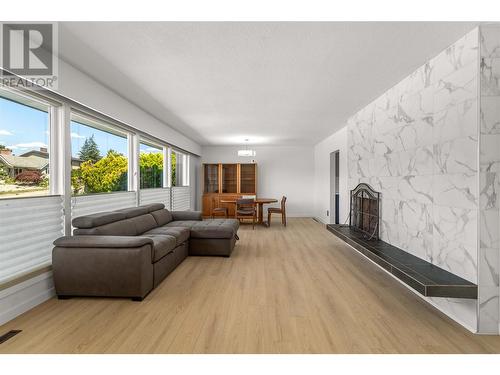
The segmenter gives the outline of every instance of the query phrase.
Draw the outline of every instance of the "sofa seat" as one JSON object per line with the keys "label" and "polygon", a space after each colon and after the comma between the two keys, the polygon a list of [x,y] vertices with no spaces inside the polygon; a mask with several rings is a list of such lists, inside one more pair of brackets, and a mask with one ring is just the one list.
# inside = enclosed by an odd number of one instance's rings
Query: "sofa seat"
{"label": "sofa seat", "polygon": [[167,224],[166,227],[186,227],[190,228],[190,238],[216,239],[230,239],[234,237],[239,227],[239,222],[235,219],[207,219],[209,220],[197,221],[177,221]]}
{"label": "sofa seat", "polygon": [[188,240],[190,236],[190,232],[189,228],[185,227],[170,227],[162,226],[164,227],[159,227],[149,230],[142,235],[166,235],[170,236],[175,237],[177,246],[180,245]]}
{"label": "sofa seat", "polygon": [[174,250],[177,245],[177,241],[175,237],[170,235],[150,234],[144,234],[140,236],[149,238],[153,240],[153,255],[152,263],[156,262],[162,258],[166,255]]}

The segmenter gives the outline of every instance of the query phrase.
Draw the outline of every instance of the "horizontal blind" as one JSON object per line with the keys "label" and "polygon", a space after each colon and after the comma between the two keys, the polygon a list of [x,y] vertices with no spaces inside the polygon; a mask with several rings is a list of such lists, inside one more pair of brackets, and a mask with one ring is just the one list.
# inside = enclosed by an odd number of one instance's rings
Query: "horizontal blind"
{"label": "horizontal blind", "polygon": [[172,210],[176,211],[183,210],[191,210],[191,190],[189,186],[185,187],[172,187]]}
{"label": "horizontal blind", "polygon": [[0,200],[0,283],[4,283],[40,268],[51,264],[51,256],[54,240],[63,235],[63,201],[61,196],[51,196],[47,197],[27,198]]}
{"label": "horizontal blind", "polygon": [[137,206],[136,197],[136,192],[121,192],[101,194],[77,196],[72,198],[72,218],[74,218],[99,212],[110,211],[125,208]]}
{"label": "horizontal blind", "polygon": [[152,188],[140,190],[140,205],[145,205],[155,203],[163,203],[167,209],[170,209],[171,201],[171,195],[170,188]]}

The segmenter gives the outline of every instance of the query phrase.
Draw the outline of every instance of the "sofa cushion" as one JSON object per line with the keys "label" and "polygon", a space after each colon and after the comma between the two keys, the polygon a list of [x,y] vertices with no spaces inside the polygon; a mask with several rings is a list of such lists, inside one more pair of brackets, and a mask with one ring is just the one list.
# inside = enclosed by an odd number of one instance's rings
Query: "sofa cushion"
{"label": "sofa cushion", "polygon": [[107,224],[126,219],[126,215],[121,212],[102,212],[89,215],[77,217],[72,220],[72,225],[77,228],[87,229]]}
{"label": "sofa cushion", "polygon": [[158,227],[150,230],[144,233],[146,235],[151,234],[164,235],[168,235],[172,236],[176,238],[176,244],[177,246],[183,243],[188,240],[190,236],[190,232],[189,228],[183,227],[167,227]]}
{"label": "sofa cushion", "polygon": [[176,221],[201,221],[203,220],[201,211],[172,211],[173,220]]}
{"label": "sofa cushion", "polygon": [[126,218],[132,218],[146,214],[150,213],[153,211],[159,210],[164,208],[164,204],[159,203],[155,203],[155,204],[144,205],[136,207],[132,207],[121,209],[114,211],[115,212],[121,213],[125,214]]}
{"label": "sofa cushion", "polygon": [[127,218],[132,218],[146,214],[150,213],[149,212],[148,208],[145,206],[140,206],[138,207],[133,207],[116,210],[115,212],[123,213],[126,217]]}
{"label": "sofa cushion", "polygon": [[174,221],[166,225],[166,227],[186,227],[190,228],[190,236],[193,238],[232,238],[236,233],[239,227],[239,222],[234,219],[207,219],[209,220],[197,221]]}
{"label": "sofa cushion", "polygon": [[163,226],[168,227],[180,227],[191,228],[194,224],[200,222],[198,221],[187,220],[185,221],[181,221],[177,220],[179,221],[172,221],[165,225]]}
{"label": "sofa cushion", "polygon": [[150,234],[144,234],[140,237],[147,237],[153,239],[153,260],[152,258],[153,263],[159,260],[169,253],[175,249],[176,245],[176,238],[172,236],[168,235]]}
{"label": "sofa cushion", "polygon": [[134,236],[138,234],[136,228],[136,224],[130,219],[127,219],[87,229],[75,229],[74,232],[75,235],[100,235],[123,236]]}
{"label": "sofa cushion", "polygon": [[136,227],[136,233],[139,235],[158,226],[156,221],[152,215],[150,214],[147,214],[139,216],[129,219],[132,223],[133,222]]}
{"label": "sofa cushion", "polygon": [[204,224],[202,225],[198,224],[191,227],[191,233],[190,233],[193,238],[210,238],[214,239],[225,238],[230,238],[234,237],[235,231],[234,227],[231,225],[224,225],[221,223],[210,223],[200,222]]}
{"label": "sofa cushion", "polygon": [[169,210],[165,209],[159,209],[161,210],[152,211],[151,214],[155,219],[159,227],[167,224],[171,222],[173,219],[172,215]]}
{"label": "sofa cushion", "polygon": [[154,211],[160,210],[165,208],[165,205],[161,203],[155,203],[147,205],[143,206],[146,207],[147,207],[150,213]]}

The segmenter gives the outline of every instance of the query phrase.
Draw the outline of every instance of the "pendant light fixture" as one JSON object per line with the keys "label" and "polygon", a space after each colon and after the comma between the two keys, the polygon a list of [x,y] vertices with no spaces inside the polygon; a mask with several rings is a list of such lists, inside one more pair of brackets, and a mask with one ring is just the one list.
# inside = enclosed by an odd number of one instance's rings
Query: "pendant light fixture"
{"label": "pendant light fixture", "polygon": [[249,139],[245,139],[245,149],[242,149],[238,150],[238,156],[243,157],[255,157],[256,155],[256,151],[254,150],[248,149],[248,145]]}

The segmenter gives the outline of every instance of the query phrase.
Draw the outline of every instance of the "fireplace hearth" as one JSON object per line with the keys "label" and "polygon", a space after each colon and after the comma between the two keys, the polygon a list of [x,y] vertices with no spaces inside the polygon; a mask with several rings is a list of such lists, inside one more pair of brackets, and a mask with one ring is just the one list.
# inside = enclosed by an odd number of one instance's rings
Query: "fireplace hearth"
{"label": "fireplace hearth", "polygon": [[380,193],[375,191],[367,183],[360,183],[350,193],[350,206],[349,225],[331,224],[326,225],[327,229],[336,236],[348,244],[357,251],[399,280],[422,295],[430,297],[477,299],[477,285],[470,282],[410,253],[385,242],[379,238]]}
{"label": "fireplace hearth", "polygon": [[376,191],[369,185],[365,183],[359,183],[350,193],[350,206],[349,225],[351,229],[361,232],[366,240],[379,240],[379,223],[380,201],[380,193]]}

